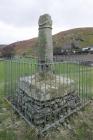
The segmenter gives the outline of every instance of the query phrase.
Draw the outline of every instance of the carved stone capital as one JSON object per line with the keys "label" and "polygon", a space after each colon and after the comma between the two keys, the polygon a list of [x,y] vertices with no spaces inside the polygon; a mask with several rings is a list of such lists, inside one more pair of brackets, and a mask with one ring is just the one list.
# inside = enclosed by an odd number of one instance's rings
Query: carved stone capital
{"label": "carved stone capital", "polygon": [[52,28],[52,23],[51,16],[47,14],[42,15],[40,16],[38,24],[40,29],[45,28]]}

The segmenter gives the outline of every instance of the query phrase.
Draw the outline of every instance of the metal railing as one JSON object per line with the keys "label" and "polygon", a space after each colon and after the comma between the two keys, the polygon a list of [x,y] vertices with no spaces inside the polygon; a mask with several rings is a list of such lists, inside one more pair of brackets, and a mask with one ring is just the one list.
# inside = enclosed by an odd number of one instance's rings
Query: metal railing
{"label": "metal railing", "polygon": [[61,61],[55,61],[52,63],[43,63],[45,64],[38,63],[38,59],[29,59],[23,58],[21,59],[9,60],[5,60],[5,96],[9,102],[11,102],[12,105],[15,110],[32,126],[32,125],[36,127],[42,133],[53,127],[57,126],[65,121],[65,119],[75,112],[83,107],[89,102],[91,97],[92,97],[92,85],[93,83],[91,77],[92,79],[93,74],[92,69],[93,69],[90,65],[86,65],[85,60],[82,61],[77,59],[73,61],[73,59],[72,58],[68,59],[64,59],[60,62]]}

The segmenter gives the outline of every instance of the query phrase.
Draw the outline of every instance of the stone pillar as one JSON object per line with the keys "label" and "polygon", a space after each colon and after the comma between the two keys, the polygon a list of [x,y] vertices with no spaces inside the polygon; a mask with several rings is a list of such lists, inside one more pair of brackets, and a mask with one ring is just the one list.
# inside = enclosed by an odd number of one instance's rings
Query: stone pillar
{"label": "stone pillar", "polygon": [[38,22],[39,28],[39,38],[38,36],[39,44],[39,51],[38,49],[39,53],[39,61],[40,63],[51,62],[49,63],[53,62],[53,49],[52,34],[52,23],[51,16],[47,14],[43,14],[45,15],[41,15]]}

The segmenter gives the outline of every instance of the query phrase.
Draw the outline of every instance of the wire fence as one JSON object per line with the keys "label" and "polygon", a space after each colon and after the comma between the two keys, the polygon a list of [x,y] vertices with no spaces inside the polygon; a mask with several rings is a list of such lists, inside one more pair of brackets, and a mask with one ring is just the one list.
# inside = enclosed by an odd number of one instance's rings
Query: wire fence
{"label": "wire fence", "polygon": [[81,61],[76,58],[73,61],[73,58],[65,58],[60,61],[56,60],[52,63],[39,63],[38,59],[17,59],[5,60],[5,96],[8,101],[11,102],[12,106],[26,121],[30,126],[34,126],[38,129],[39,133],[43,133],[50,129],[59,125],[65,121],[70,115],[79,110],[87,104],[92,96],[92,84],[93,84],[91,75],[92,73],[92,68],[86,60]]}

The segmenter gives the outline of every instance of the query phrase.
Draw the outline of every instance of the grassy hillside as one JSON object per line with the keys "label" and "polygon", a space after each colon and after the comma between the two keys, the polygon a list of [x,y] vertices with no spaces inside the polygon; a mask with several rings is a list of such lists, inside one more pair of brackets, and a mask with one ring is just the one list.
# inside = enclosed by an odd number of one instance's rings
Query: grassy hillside
{"label": "grassy hillside", "polygon": [[35,51],[37,44],[37,39],[35,38],[33,38],[28,40],[16,42],[9,45],[6,47],[13,47],[16,53],[16,54],[20,54],[21,55],[27,53],[27,54],[32,53],[33,55],[36,54]]}
{"label": "grassy hillside", "polygon": [[[71,44],[73,41],[81,47],[93,46],[93,27],[89,27],[91,28],[78,28],[65,31],[63,31],[54,35],[53,36],[53,46],[56,47],[65,47],[71,45]],[[12,44],[8,45],[11,47],[14,47],[16,54],[22,55],[23,54],[30,54],[35,55],[37,54],[38,40],[37,38],[33,38],[31,39],[22,41],[16,42]]]}
{"label": "grassy hillside", "polygon": [[54,46],[60,46],[61,47],[65,45],[66,44],[68,44],[72,42],[73,40],[73,39],[77,41],[79,40],[80,46],[81,47],[93,46],[93,28],[75,28],[77,29],[72,29],[67,31],[61,32],[53,36]]}

